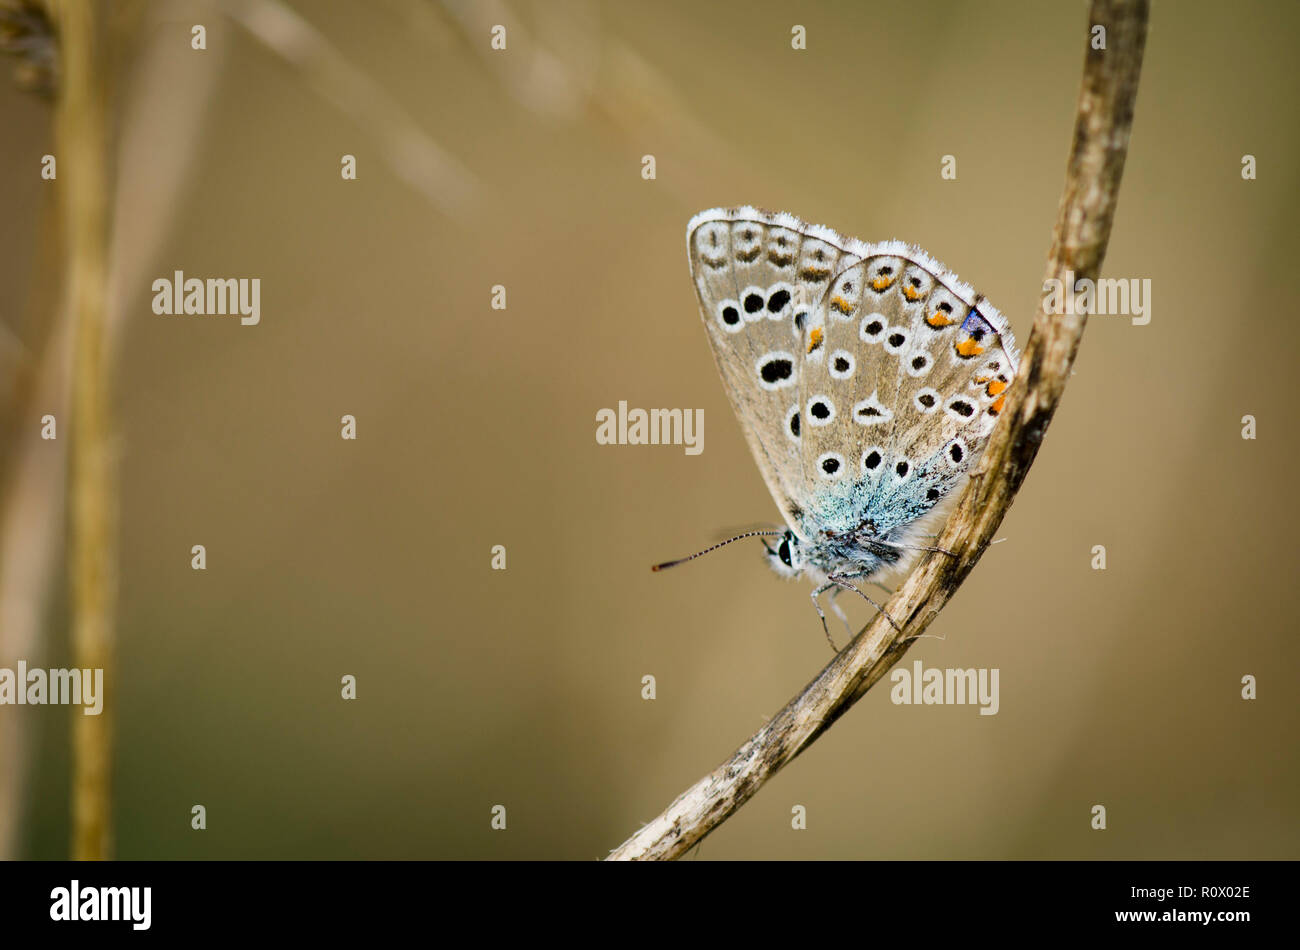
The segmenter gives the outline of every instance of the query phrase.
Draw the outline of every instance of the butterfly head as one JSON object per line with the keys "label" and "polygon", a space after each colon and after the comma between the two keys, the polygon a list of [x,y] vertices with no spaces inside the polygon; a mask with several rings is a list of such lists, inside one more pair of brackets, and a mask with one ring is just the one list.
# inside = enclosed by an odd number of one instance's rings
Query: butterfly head
{"label": "butterfly head", "polygon": [[779,542],[773,546],[763,542],[766,552],[765,556],[773,570],[784,577],[796,577],[804,571],[804,558],[798,537],[791,530],[786,530],[780,537]]}

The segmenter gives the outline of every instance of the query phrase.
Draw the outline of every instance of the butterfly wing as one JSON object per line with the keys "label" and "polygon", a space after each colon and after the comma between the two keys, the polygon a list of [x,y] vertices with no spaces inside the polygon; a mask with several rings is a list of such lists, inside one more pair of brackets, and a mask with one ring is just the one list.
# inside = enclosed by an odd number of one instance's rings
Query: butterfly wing
{"label": "butterfly wing", "polygon": [[702,314],[720,374],[762,474],[787,522],[803,539],[820,532],[852,532],[864,526],[879,537],[922,516],[942,500],[986,445],[1019,361],[1013,338],[1004,318],[966,284],[918,248],[895,241],[869,244],[789,216],[743,208],[702,212],[688,226],[688,249]]}
{"label": "butterfly wing", "polygon": [[805,431],[799,405],[800,381],[805,332],[834,271],[843,264],[841,250],[792,216],[742,208],[709,210],[698,215],[688,225],[688,250],[703,321],[723,384],[761,472],[785,520],[797,531],[806,477],[800,448]]}
{"label": "butterfly wing", "polygon": [[803,446],[804,470],[822,482],[815,494],[815,516],[832,531],[853,531],[865,523],[879,537],[922,516],[944,498],[986,445],[1016,368],[1015,344],[1005,320],[974,291],[919,249],[897,242],[865,245],[852,239],[840,239],[852,264],[836,273],[817,319],[825,322],[825,360],[804,366],[801,378],[806,412],[832,416]]}
{"label": "butterfly wing", "polygon": [[[930,510],[949,493],[983,451],[1005,403],[1006,393],[1014,378],[1019,358],[1009,326],[994,308],[932,262],[911,261],[905,271],[905,279],[921,280],[924,286],[910,312],[911,341],[901,360],[902,373],[895,400],[895,420],[889,436],[885,462],[896,470],[881,479],[868,503],[869,514],[879,522],[882,532],[914,520]],[[900,464],[908,467],[907,477],[898,474]]]}

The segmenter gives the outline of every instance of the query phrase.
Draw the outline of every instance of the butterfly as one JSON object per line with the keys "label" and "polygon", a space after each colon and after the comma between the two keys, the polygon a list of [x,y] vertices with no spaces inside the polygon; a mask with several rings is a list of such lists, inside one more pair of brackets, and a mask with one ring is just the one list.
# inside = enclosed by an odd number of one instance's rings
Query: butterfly
{"label": "butterfly", "polygon": [[880,609],[858,586],[897,566],[917,549],[922,519],[950,494],[984,448],[1003,408],[1019,359],[1009,323],[985,299],[919,248],[897,241],[867,243],[785,214],[743,208],[705,210],[690,221],[687,231],[689,262],[703,321],[721,379],[753,455],[787,528],[740,535],[778,537],[776,544],[763,542],[768,562],[779,575],[811,579],[813,604],[827,629],[818,597],[829,590],[833,599],[842,589],[856,592]]}

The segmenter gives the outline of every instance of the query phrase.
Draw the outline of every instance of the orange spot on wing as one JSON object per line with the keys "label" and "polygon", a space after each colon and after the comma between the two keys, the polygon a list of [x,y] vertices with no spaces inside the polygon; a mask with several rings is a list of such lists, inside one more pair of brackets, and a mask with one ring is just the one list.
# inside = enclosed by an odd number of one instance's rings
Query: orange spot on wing
{"label": "orange spot on wing", "polygon": [[996,414],[1001,412],[1005,404],[1006,396],[1003,395],[998,397],[990,407],[990,411]]}
{"label": "orange spot on wing", "polygon": [[909,301],[915,301],[921,298],[921,293],[908,284],[903,287],[903,292]]}
{"label": "orange spot on wing", "polygon": [[815,328],[810,332],[810,336],[807,351],[809,353],[813,352],[822,343],[824,336],[822,328]]}
{"label": "orange spot on wing", "polygon": [[942,327],[950,325],[955,321],[945,315],[941,311],[937,311],[927,318],[927,323],[932,327]]}
{"label": "orange spot on wing", "polygon": [[973,379],[975,384],[982,385],[990,381],[992,377],[988,376],[978,376]]}
{"label": "orange spot on wing", "polygon": [[877,291],[883,291],[893,284],[893,277],[882,277],[884,276],[875,278],[871,282],[871,286]]}
{"label": "orange spot on wing", "polygon": [[841,297],[836,296],[831,299],[831,308],[845,315],[850,315],[853,311],[853,306]]}
{"label": "orange spot on wing", "polygon": [[1007,389],[1007,383],[995,379],[994,381],[990,382],[986,390],[987,394],[990,396],[998,396]]}
{"label": "orange spot on wing", "polygon": [[955,348],[958,354],[963,357],[973,357],[985,351],[972,336],[968,338],[958,343]]}

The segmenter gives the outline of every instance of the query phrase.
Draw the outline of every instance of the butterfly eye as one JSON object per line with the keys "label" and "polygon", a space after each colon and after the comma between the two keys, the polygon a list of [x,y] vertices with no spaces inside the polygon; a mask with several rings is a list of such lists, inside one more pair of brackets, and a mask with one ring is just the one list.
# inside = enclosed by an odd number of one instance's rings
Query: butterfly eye
{"label": "butterfly eye", "polygon": [[788,567],[792,567],[791,547],[788,539],[783,539],[777,550],[777,555],[779,560]]}

